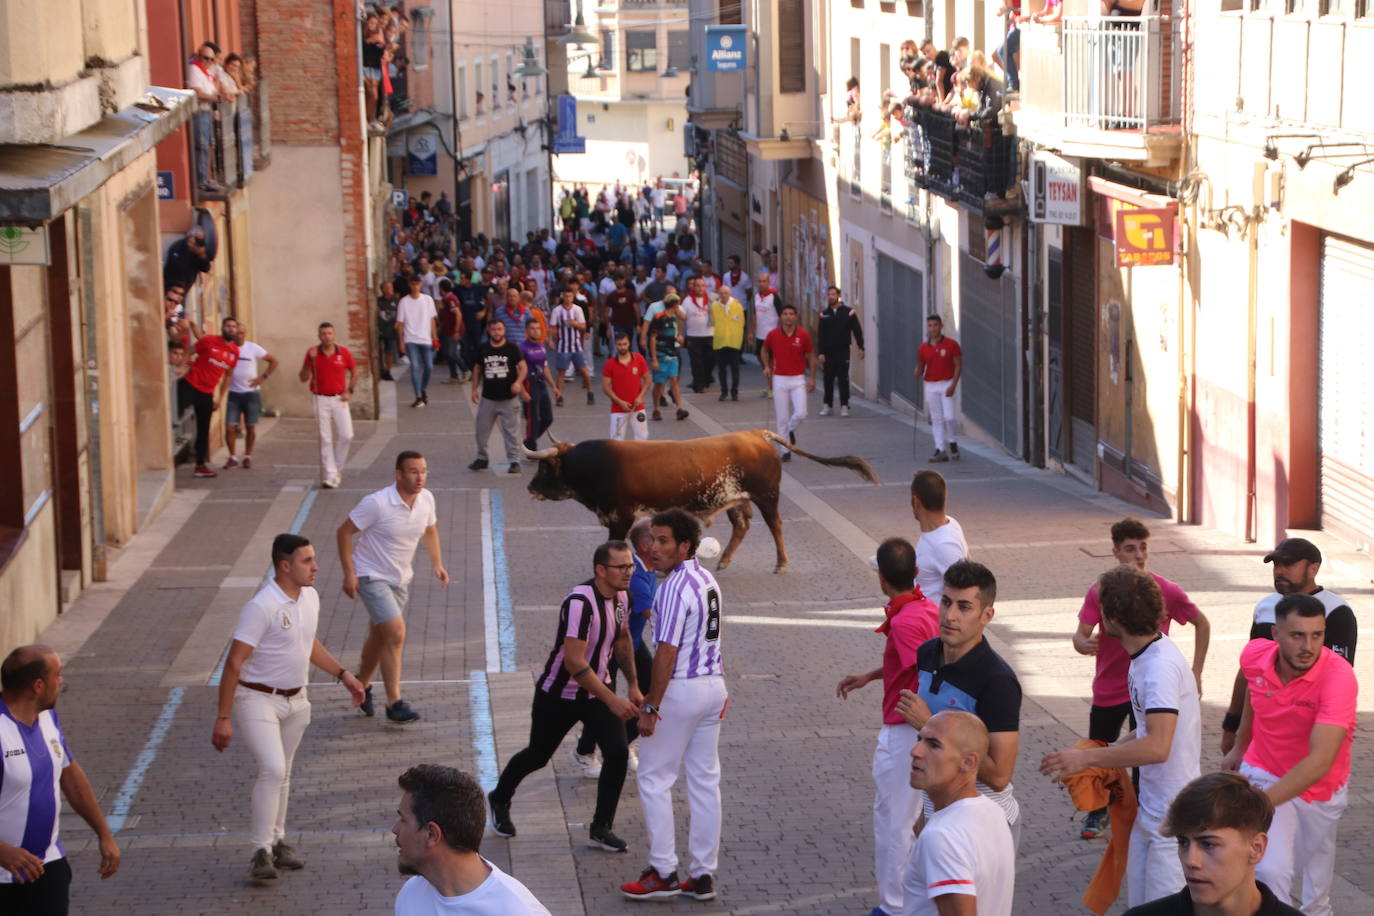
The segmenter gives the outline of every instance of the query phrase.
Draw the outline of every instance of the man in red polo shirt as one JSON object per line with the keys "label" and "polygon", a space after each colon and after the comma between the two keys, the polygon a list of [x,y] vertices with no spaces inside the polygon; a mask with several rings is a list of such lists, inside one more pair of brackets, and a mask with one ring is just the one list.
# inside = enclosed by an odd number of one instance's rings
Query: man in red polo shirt
{"label": "man in red polo shirt", "polygon": [[[765,380],[771,381],[778,434],[786,437],[791,444],[796,445],[795,431],[807,417],[807,393],[815,389],[815,354],[810,335],[806,330],[798,327],[796,306],[785,303],[780,310],[780,327],[773,329],[765,339],[761,353]],[[784,451],[781,459],[785,462],[791,459],[791,451]]]}
{"label": "man in red polo shirt", "polygon": [[223,403],[230,379],[230,372],[238,361],[238,347],[233,341],[237,339],[238,323],[233,317],[222,320],[221,335],[197,335],[193,321],[187,324],[196,339],[186,372],[178,383],[179,403],[193,405],[196,421],[196,431],[194,447],[195,463],[194,478],[213,478],[218,474],[208,466],[210,425],[213,415]]}
{"label": "man in red polo shirt", "polygon": [[886,619],[876,630],[886,636],[882,666],[866,673],[844,677],[837,687],[837,695],[845,700],[850,692],[881,678],[883,683],[882,725],[873,758],[872,774],[876,787],[873,808],[875,867],[880,903],[868,916],[898,916],[903,910],[902,876],[913,839],[913,826],[923,803],[922,792],[910,787],[911,751],[920,735],[895,709],[902,690],[918,691],[917,651],[922,643],[938,636],[938,609],[915,584],[916,556],[914,547],[904,538],[891,538],[881,543],[875,559],[880,587],[889,600],[884,610]]}
{"label": "man in red polo shirt", "polygon": [[943,336],[943,320],[937,315],[930,315],[927,320],[928,337],[919,348],[917,365],[913,374],[924,382],[924,402],[929,415],[936,449],[929,461],[940,462],[959,459],[960,455],[955,437],[959,428],[955,405],[955,395],[962,371],[962,352],[958,342]]}
{"label": "man in red polo shirt", "polygon": [[644,400],[651,385],[651,378],[647,362],[641,354],[630,352],[630,331],[622,327],[615,327],[615,355],[605,363],[603,371],[603,390],[611,402],[609,438],[614,439],[624,438],[627,430],[631,431],[635,440],[647,440],[648,432]]}
{"label": "man in red polo shirt", "polygon": [[1308,916],[1331,916],[1329,896],[1333,875],[1338,823],[1347,805],[1358,683],[1352,666],[1323,644],[1327,610],[1321,601],[1311,595],[1289,594],[1276,604],[1273,639],[1255,638],[1242,651],[1239,664],[1248,689],[1234,746],[1222,760],[1222,769],[1237,770],[1267,795],[1275,807],[1267,852],[1255,871],[1281,902],[1289,903],[1299,875],[1302,879],[1301,910]]}
{"label": "man in red polo shirt", "polygon": [[312,408],[318,424],[323,488],[330,489],[338,487],[341,481],[341,470],[346,462],[353,434],[349,401],[354,388],[356,368],[354,359],[348,349],[335,343],[335,328],[330,322],[323,322],[318,327],[319,345],[308,349],[300,371],[300,380],[307,383],[312,394]]}

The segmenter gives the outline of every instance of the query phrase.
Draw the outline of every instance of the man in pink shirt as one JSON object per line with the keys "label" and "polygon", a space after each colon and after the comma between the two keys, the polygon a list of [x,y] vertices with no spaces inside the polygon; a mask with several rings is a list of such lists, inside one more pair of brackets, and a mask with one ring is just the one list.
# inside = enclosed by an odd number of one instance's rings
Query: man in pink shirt
{"label": "man in pink shirt", "polygon": [[845,700],[849,692],[881,678],[884,690],[882,704],[883,719],[871,770],[876,787],[873,809],[876,871],[880,902],[868,916],[898,916],[903,910],[902,874],[913,842],[913,826],[923,803],[922,793],[910,786],[910,754],[920,735],[895,709],[901,690],[918,690],[917,650],[925,642],[938,636],[938,609],[915,584],[915,548],[904,538],[890,538],[881,544],[875,557],[880,587],[889,600],[884,609],[886,619],[876,630],[886,636],[882,667],[860,674],[847,676],[838,684],[837,695]]}
{"label": "man in pink shirt", "polygon": [[1330,897],[1338,823],[1345,810],[1359,686],[1352,666],[1323,644],[1326,621],[1326,606],[1313,596],[1292,593],[1276,603],[1273,639],[1254,639],[1241,651],[1240,668],[1248,687],[1235,744],[1223,759],[1222,769],[1237,770],[1268,796],[1275,807],[1268,849],[1256,873],[1281,902],[1289,903],[1300,873],[1302,879],[1301,910],[1307,916],[1331,916]]}
{"label": "man in pink shirt", "polygon": [[[1131,710],[1127,681],[1130,659],[1119,641],[1103,633],[1095,635],[1101,624],[1101,607],[1096,584],[1088,590],[1079,613],[1079,626],[1073,637],[1074,648],[1081,654],[1097,656],[1089,723],[1089,738],[1111,744],[1119,738],[1123,722],[1130,717],[1132,730],[1136,725]],[[1192,668],[1201,696],[1201,676],[1210,639],[1210,622],[1178,585],[1155,573],[1151,573],[1162,593],[1166,614],[1160,632],[1168,633],[1170,622],[1191,623],[1197,628]],[[1139,519],[1125,518],[1111,527],[1112,554],[1117,563],[1144,570],[1147,564],[1149,529]],[[1081,831],[1081,838],[1094,839],[1104,835],[1108,823],[1107,808],[1088,813]]]}

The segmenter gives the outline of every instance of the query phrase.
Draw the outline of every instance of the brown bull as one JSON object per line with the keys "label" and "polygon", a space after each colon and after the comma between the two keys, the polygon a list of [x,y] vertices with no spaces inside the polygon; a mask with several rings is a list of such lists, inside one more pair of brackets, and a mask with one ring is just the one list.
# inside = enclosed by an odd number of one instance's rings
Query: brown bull
{"label": "brown bull", "polygon": [[773,442],[823,465],[850,468],[875,486],[879,480],[867,462],[857,456],[821,457],[799,449],[771,431],[759,429],[690,440],[638,441],[590,440],[575,444],[561,443],[537,452],[525,450],[526,456],[540,459],[539,469],[527,488],[535,498],[554,500],[575,499],[595,513],[612,538],[624,538],[638,516],[674,507],[682,507],[707,523],[724,510],[732,525],[732,534],[716,568],[725,569],[750,526],[752,500],[772,532],[777,551],[776,572],[788,566],[778,508],[782,464]]}

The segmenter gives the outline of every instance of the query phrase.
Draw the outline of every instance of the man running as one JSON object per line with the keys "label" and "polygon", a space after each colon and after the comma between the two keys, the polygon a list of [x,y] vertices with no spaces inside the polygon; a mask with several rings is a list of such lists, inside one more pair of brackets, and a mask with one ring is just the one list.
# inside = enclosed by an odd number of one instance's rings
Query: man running
{"label": "man running", "polygon": [[[363,497],[337,531],[337,545],[344,574],[343,591],[350,598],[361,597],[369,617],[369,634],[363,646],[357,676],[366,690],[360,708],[365,716],[374,716],[371,679],[380,666],[386,694],[386,716],[389,721],[403,725],[420,717],[400,695],[401,669],[406,630],[403,615],[413,574],[413,558],[419,543],[423,541],[433,572],[443,588],[449,584],[449,575],[443,566],[434,497],[425,487],[428,465],[419,451],[400,451],[395,462],[395,484]],[[355,548],[353,535],[359,535]]]}
{"label": "man running", "polygon": [[353,428],[349,403],[355,382],[356,364],[349,350],[335,343],[335,328],[330,322],[322,322],[318,329],[319,345],[308,349],[299,374],[300,381],[307,383],[312,396],[312,407],[317,422],[322,474],[322,487],[328,489],[337,488],[341,481],[341,470],[346,463],[353,434]]}
{"label": "man running", "polygon": [[663,299],[661,311],[651,307],[647,314],[649,350],[653,384],[653,401],[652,420],[663,420],[659,407],[663,402],[665,383],[677,409],[676,418],[680,421],[686,419],[689,413],[682,405],[679,377],[680,373],[679,353],[684,341],[683,330],[683,314],[679,305],[681,299],[674,293],[670,293]]}
{"label": "man running", "polygon": [[[656,643],[650,692],[640,709],[638,726],[641,737],[637,778],[649,843],[648,866],[637,880],[620,885],[622,894],[631,899],[656,899],[684,894],[700,900],[714,899],[721,829],[719,734],[728,701],[720,650],[722,602],[718,584],[694,556],[701,538],[699,521],[680,508],[657,513],[651,520],[652,556],[656,571],[667,574],[656,595],[653,620]],[[671,789],[685,767],[689,813],[689,863],[686,878],[679,880]]]}
{"label": "man running", "polygon": [[[240,465],[237,456],[237,437],[241,426],[244,433],[244,456],[240,466],[251,470],[256,434],[256,427],[262,408],[260,386],[277,368],[279,361],[258,343],[246,340],[246,326],[239,322],[235,342],[239,351],[239,357],[232,371],[229,384],[225,428],[226,442],[229,458],[224,466],[226,470]],[[258,360],[265,362],[267,366],[259,372]]]}
{"label": "man running", "polygon": [[[1089,739],[1113,745],[1120,736],[1122,724],[1130,717],[1132,730],[1137,724],[1132,713],[1127,674],[1130,660],[1118,640],[1106,635],[1094,635],[1101,623],[1101,606],[1095,581],[1086,594],[1078,616],[1079,624],[1071,642],[1078,653],[1097,657],[1089,719]],[[1152,571],[1164,601],[1165,615],[1160,630],[1167,635],[1171,621],[1193,624],[1197,628],[1192,668],[1200,696],[1202,672],[1210,640],[1210,623],[1180,586]],[[1149,529],[1137,519],[1127,517],[1111,526],[1112,554],[1118,564],[1145,570],[1147,561]],[[1108,824],[1108,809],[1104,807],[1088,814],[1080,832],[1081,838],[1092,839],[1102,836]]]}
{"label": "man running", "polygon": [[615,334],[615,355],[607,360],[603,369],[603,390],[611,404],[609,438],[622,439],[632,433],[634,440],[646,440],[648,436],[645,402],[651,383],[650,371],[644,357],[630,350],[630,333],[623,328],[617,328]]}
{"label": "man running", "polygon": [[587,329],[587,320],[583,307],[576,303],[577,287],[570,285],[564,287],[560,295],[560,304],[553,310],[550,320],[550,329],[554,337],[554,360],[553,365],[555,380],[556,406],[563,406],[563,388],[566,372],[573,367],[581,376],[589,399],[587,403],[592,403],[591,378],[584,347]]}
{"label": "man running", "polygon": [[209,467],[210,428],[213,416],[223,402],[230,380],[230,372],[236,365],[238,358],[237,336],[239,323],[233,318],[225,318],[222,322],[220,335],[201,335],[194,322],[187,322],[188,329],[196,339],[186,371],[178,383],[178,403],[183,406],[189,404],[194,408],[196,426],[194,446],[195,465],[194,478],[216,478],[218,473]]}
{"label": "man running", "polygon": [[499,316],[488,319],[488,341],[480,346],[472,377],[471,399],[478,407],[475,425],[477,456],[467,467],[474,472],[488,469],[488,444],[493,426],[499,421],[510,475],[520,472],[518,441],[516,434],[518,396],[525,394],[527,367],[521,349],[506,336],[506,326]]}
{"label": "man running", "polygon": [[930,807],[924,827],[915,842],[902,879],[906,916],[951,916],[957,914],[984,916],[1012,916],[1015,875],[1015,844],[1002,809],[979,790],[978,776],[989,753],[990,737],[985,722],[966,710],[944,709],[927,720],[910,755],[910,787],[924,793]]}
{"label": "man running", "polygon": [[955,395],[962,372],[962,352],[958,342],[943,336],[943,320],[936,314],[927,318],[927,338],[920,346],[914,375],[924,383],[924,402],[931,422],[936,451],[930,458],[931,463],[960,459],[957,443],[958,420],[955,405]]}
{"label": "man running", "polygon": [[[593,557],[593,577],[572,589],[559,608],[558,638],[537,681],[533,703],[529,745],[510,759],[489,796],[493,827],[500,836],[516,835],[509,811],[516,790],[524,778],[545,766],[571,728],[579,722],[592,732],[602,754],[595,811],[589,830],[589,846],[614,852],[626,852],[627,844],[612,831],[629,759],[625,723],[635,718],[643,701],[638,685],[629,627],[627,590],[634,567],[629,546],[624,541],[610,540],[597,547]],[[610,689],[612,654],[629,679],[628,699],[619,697]]]}
{"label": "man running", "polygon": [[[791,444],[796,445],[795,431],[807,417],[807,394],[815,389],[815,353],[809,333],[804,329],[798,327],[796,306],[787,303],[780,309],[780,326],[769,332],[761,351],[765,381],[771,382],[775,406],[775,417],[778,434],[786,437]],[[791,461],[791,452],[783,450],[782,461]]]}
{"label": "man running", "polygon": [[1066,749],[1042,757],[1040,772],[1058,780],[1089,767],[1140,767],[1137,815],[1131,832],[1127,864],[1128,905],[1133,907],[1173,892],[1184,880],[1174,841],[1161,831],[1169,805],[1178,792],[1200,773],[1200,707],[1195,677],[1177,646],[1160,630],[1165,611],[1163,596],[1154,578],[1136,566],[1119,566],[1098,578],[1103,632],[1118,641],[1130,658],[1127,682],[1137,727],[1135,738],[1116,745],[1082,749]]}
{"label": "man running", "polygon": [[885,620],[876,631],[886,636],[882,665],[864,674],[846,676],[837,686],[837,695],[841,698],[875,680],[883,680],[882,723],[872,763],[872,774],[876,787],[873,808],[875,867],[880,902],[868,916],[901,916],[903,911],[902,870],[908,859],[913,836],[912,830],[923,803],[921,792],[911,789],[911,754],[920,734],[895,711],[901,690],[918,690],[917,655],[921,644],[938,636],[938,608],[915,586],[916,560],[914,547],[903,538],[889,538],[879,546],[876,557],[879,586],[889,600],[884,608]]}
{"label": "man running", "polygon": [[1276,808],[1267,853],[1257,872],[1282,903],[1289,902],[1301,876],[1302,911],[1310,916],[1329,916],[1338,824],[1348,805],[1348,787],[1359,688],[1353,668],[1322,643],[1329,619],[1324,603],[1315,595],[1289,594],[1276,603],[1272,639],[1253,639],[1241,652],[1240,667],[1248,688],[1235,745],[1222,761],[1223,769],[1237,770],[1267,795]]}
{"label": "man running", "polygon": [[409,276],[408,281],[409,293],[399,300],[397,307],[396,330],[401,356],[408,359],[414,398],[411,408],[427,406],[427,389],[431,376],[434,358],[439,335],[437,308],[433,298],[421,292],[421,279],[417,276]]}
{"label": "man running", "polygon": [[258,763],[258,773],[251,797],[250,839],[254,848],[249,875],[256,880],[277,879],[280,870],[300,870],[304,863],[285,841],[287,802],[293,759],[312,714],[306,686],[312,664],[348,689],[355,707],[364,701],[364,686],[328,651],[316,636],[320,602],[314,586],[319,566],[310,540],[295,534],[279,534],[272,543],[273,578],[242,609],[225,662],[218,693],[218,710],[212,733],[212,745],[221,753],[231,745],[236,717],[243,740]]}

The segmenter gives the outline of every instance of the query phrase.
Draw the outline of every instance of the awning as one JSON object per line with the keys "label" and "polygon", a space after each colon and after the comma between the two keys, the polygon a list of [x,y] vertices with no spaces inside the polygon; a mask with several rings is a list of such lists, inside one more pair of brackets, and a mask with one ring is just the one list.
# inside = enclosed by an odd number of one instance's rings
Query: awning
{"label": "awning", "polygon": [[98,189],[107,180],[124,169],[187,121],[194,110],[194,92],[150,86],[139,102],[53,144],[0,144],[0,223],[36,226],[51,220]]}

